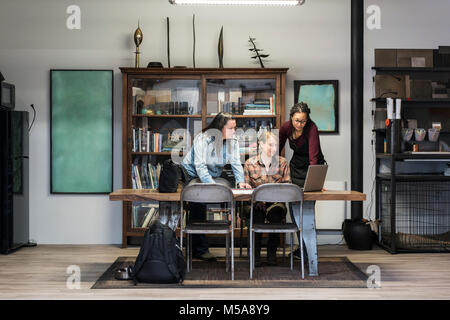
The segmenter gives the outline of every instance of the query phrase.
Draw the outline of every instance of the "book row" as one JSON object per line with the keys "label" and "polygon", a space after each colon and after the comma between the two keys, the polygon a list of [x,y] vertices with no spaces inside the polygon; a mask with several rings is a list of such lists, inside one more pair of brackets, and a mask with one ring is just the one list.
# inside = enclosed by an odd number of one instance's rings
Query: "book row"
{"label": "book row", "polygon": [[159,163],[155,166],[149,163],[143,159],[141,164],[136,161],[132,165],[132,189],[157,189],[159,184],[159,177],[161,169],[161,164]]}
{"label": "book row", "polygon": [[133,128],[132,137],[133,135],[133,141],[132,152],[170,152],[173,148],[177,147],[181,148],[184,141],[186,141],[185,137],[185,133],[182,135],[174,133],[170,131],[155,132],[151,130],[144,128]]}

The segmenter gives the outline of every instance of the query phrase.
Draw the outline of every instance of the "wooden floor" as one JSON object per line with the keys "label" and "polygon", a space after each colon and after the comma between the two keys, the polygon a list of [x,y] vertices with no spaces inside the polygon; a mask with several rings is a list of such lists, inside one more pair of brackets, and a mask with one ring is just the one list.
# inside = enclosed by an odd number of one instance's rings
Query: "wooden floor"
{"label": "wooden floor", "polygon": [[[375,289],[332,289],[324,288],[286,289],[271,289],[269,293],[265,288],[219,289],[142,289],[118,290],[110,289],[104,290],[89,289],[118,256],[136,256],[139,248],[122,249],[118,246],[94,245],[86,246],[66,245],[62,246],[50,245],[40,245],[33,248],[23,248],[10,255],[0,255],[0,299],[165,299],[322,299],[450,299],[450,254],[443,253],[425,254],[402,254],[392,255],[377,247],[371,251],[353,251],[344,246],[319,246],[319,256],[346,256],[365,273],[368,265],[378,265],[381,270],[381,288]],[[81,289],[68,289],[66,283],[69,276],[66,269],[71,265],[78,265],[81,271]],[[211,249],[220,253],[224,249]]]}

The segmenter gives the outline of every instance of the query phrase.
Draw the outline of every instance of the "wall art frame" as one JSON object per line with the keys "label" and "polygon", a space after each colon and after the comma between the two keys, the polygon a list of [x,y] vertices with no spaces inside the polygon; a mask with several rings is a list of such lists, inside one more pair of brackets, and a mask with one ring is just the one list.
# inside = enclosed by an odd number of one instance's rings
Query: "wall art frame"
{"label": "wall art frame", "polygon": [[50,69],[50,194],[107,194],[113,191],[113,148],[114,74],[113,70],[67,69]]}
{"label": "wall art frame", "polygon": [[307,103],[311,111],[311,118],[316,124],[321,134],[339,134],[339,84],[338,80],[294,80],[294,103],[303,102]]}

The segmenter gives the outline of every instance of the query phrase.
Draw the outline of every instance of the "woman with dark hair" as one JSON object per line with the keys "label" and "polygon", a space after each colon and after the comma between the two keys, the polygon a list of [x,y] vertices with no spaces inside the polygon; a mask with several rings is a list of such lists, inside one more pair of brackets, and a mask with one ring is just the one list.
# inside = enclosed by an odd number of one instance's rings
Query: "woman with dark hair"
{"label": "woman with dark hair", "polygon": [[303,187],[308,169],[309,165],[325,164],[325,160],[320,145],[319,135],[317,125],[309,118],[310,110],[306,103],[301,102],[294,105],[290,111],[290,120],[285,122],[280,129],[279,134],[279,148],[280,154],[287,140],[289,140],[289,147],[294,151],[290,164],[290,169],[292,182],[298,186]]}
{"label": "woman with dark hair", "polygon": [[238,142],[234,136],[236,128],[236,122],[229,113],[225,113],[219,112],[208,127],[204,129],[194,139],[192,147],[183,160],[181,164],[188,176],[187,180],[192,183],[197,178],[196,182],[209,183],[214,183],[220,178],[224,166],[228,163],[230,164],[234,174],[237,186],[243,188],[251,187],[245,183],[243,170],[240,159],[239,146]]}
{"label": "woman with dark hair", "polygon": [[[301,102],[294,105],[290,111],[290,120],[285,122],[280,129],[279,134],[279,148],[280,154],[287,140],[289,140],[289,146],[294,152],[289,164],[292,183],[293,183],[303,188],[309,165],[325,164],[325,160],[321,149],[320,144],[318,129],[316,125],[310,118],[310,109],[306,103]],[[300,259],[300,250],[298,247],[293,254],[296,259]],[[294,221],[292,206],[290,211],[292,220]]]}
{"label": "woman with dark hair", "polygon": [[[239,146],[238,141],[233,137],[236,129],[236,123],[231,114],[220,112],[206,128],[194,138],[193,146],[182,161],[181,165],[186,177],[186,183],[220,183],[232,187],[229,181],[221,177],[224,166],[228,163],[230,164],[236,181],[236,185],[240,188],[252,188],[245,182],[243,168],[240,159]],[[194,257],[206,260],[215,260],[215,258],[208,250],[208,244],[205,235],[193,235],[192,242]],[[199,203],[190,203],[190,220],[203,221],[206,219],[206,205]]]}

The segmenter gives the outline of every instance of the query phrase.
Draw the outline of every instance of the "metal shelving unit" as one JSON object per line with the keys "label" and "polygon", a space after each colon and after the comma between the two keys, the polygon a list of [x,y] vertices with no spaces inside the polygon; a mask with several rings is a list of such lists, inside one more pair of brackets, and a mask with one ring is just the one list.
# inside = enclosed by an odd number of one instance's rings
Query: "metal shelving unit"
{"label": "metal shelving unit", "polygon": [[[423,173],[407,174],[396,171],[398,163],[431,162],[450,162],[450,152],[443,153],[431,152],[415,153],[411,152],[389,153],[383,153],[385,140],[390,131],[386,129],[373,129],[375,136],[376,162],[376,218],[381,219],[379,245],[390,253],[450,251],[450,177],[438,173],[428,174]],[[441,137],[450,133],[450,121],[446,112],[446,108],[450,108],[450,99],[408,99],[402,98],[402,119],[418,118],[425,129],[430,121],[429,117],[419,117],[417,112],[421,111],[427,114],[433,115],[439,112],[443,114],[441,118],[444,125],[440,133]],[[450,80],[450,68],[373,67],[377,74],[411,75],[417,79]],[[377,109],[386,107],[386,98],[375,98],[371,99]],[[390,167],[390,173],[380,173],[380,166],[382,162]],[[446,127],[444,121],[449,121]],[[447,232],[449,239],[446,243]],[[439,111],[429,112],[434,109]]]}

